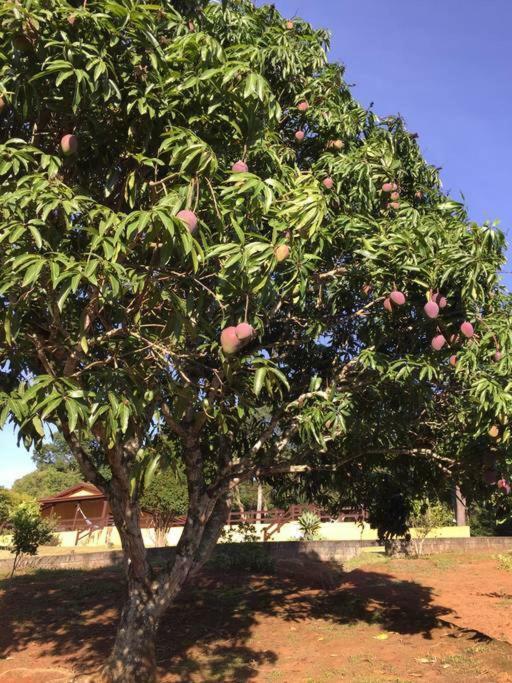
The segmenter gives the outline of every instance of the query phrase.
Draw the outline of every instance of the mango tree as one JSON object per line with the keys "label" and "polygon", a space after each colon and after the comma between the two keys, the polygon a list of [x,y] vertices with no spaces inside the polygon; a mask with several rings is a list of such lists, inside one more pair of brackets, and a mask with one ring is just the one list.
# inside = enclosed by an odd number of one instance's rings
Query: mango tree
{"label": "mango tree", "polygon": [[[506,325],[494,331],[484,322],[499,303],[497,271],[503,260],[503,235],[491,226],[469,223],[463,206],[443,194],[436,170],[423,160],[416,140],[399,117],[380,118],[354,101],[340,65],[327,62],[328,34],[300,20],[286,20],[271,6],[256,8],[250,0],[187,3],[158,0],[146,5],[128,0],[91,0],[80,5],[62,0],[3,1],[0,13],[0,420],[13,422],[26,445],[41,442],[48,424],[60,429],[84,476],[107,494],[125,553],[128,594],[112,654],[94,680],[147,682],[155,680],[155,635],[163,612],[211,554],[229,510],[232,489],[253,477],[343,468],[354,461],[371,463],[406,451],[412,459],[434,457],[431,447],[413,448],[410,428],[454,373],[489,398],[487,363],[494,364],[490,413],[510,408],[510,334]],[[157,574],[149,564],[140,529],[140,498],[156,467],[154,441],[160,435],[176,440],[188,482],[188,514],[174,562]],[[450,366],[454,348],[461,361]]]}

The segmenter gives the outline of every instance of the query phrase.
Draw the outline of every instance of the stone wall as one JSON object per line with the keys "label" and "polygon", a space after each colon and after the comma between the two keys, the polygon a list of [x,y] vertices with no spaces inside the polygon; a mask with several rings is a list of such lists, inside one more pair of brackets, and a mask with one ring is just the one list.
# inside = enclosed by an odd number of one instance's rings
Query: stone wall
{"label": "stone wall", "polygon": [[[259,543],[274,561],[300,561],[304,559],[322,562],[340,564],[354,557],[366,548],[378,549],[377,543],[372,541],[330,541],[296,542]],[[121,551],[84,552],[74,551],[64,555],[41,555],[25,558],[20,564],[19,572],[28,569],[90,569],[102,567],[121,566],[123,557]],[[458,553],[473,552],[503,552],[512,551],[512,537],[474,537],[470,538],[436,539],[426,540],[424,546],[424,554],[454,552]],[[160,564],[171,559],[175,553],[175,548],[149,548],[148,552],[151,562]],[[2,559],[0,563],[0,574],[6,574],[12,569],[12,559]],[[235,543],[231,544],[225,543],[216,548],[223,552],[235,552],[240,545]]]}

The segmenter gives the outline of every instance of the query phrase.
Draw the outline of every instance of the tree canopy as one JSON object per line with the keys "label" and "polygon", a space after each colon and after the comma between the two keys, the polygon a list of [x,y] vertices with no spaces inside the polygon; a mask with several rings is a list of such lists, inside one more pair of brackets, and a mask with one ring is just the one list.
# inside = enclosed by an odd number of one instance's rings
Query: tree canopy
{"label": "tree canopy", "polygon": [[[459,462],[462,450],[446,455],[448,425],[430,420],[461,392],[470,405],[474,431],[487,443],[489,430],[497,425],[499,441],[493,447],[502,464],[510,435],[512,331],[497,272],[504,261],[504,235],[493,226],[471,223],[463,206],[443,193],[437,171],[423,159],[417,140],[399,116],[382,118],[353,99],[341,65],[327,62],[328,34],[299,19],[287,22],[272,5],[257,8],[250,0],[187,3],[92,0],[78,7],[64,0],[5,1],[0,9],[0,423],[13,422],[27,444],[41,442],[45,424],[57,424],[86,477],[107,492],[126,553],[130,600],[123,613],[117,643],[103,674],[110,680],[154,680],[153,634],[163,609],[210,553],[229,507],[232,488],[252,477],[323,470],[351,482],[352,473],[423,459],[435,465],[447,456]],[[150,472],[158,468],[160,439],[177,440],[188,483],[189,514],[174,564],[153,583],[138,524],[139,500]],[[136,608],[143,600],[147,618]]]}
{"label": "tree canopy", "polygon": [[65,440],[59,432],[53,432],[51,438],[36,442],[32,457],[37,469],[16,480],[12,486],[12,490],[21,494],[25,494],[35,500],[48,497],[68,488],[81,481],[83,477],[78,468],[77,462]]}
{"label": "tree canopy", "polygon": [[49,465],[41,469],[37,469],[21,477],[14,482],[12,488],[13,491],[21,494],[25,494],[36,500],[54,495],[80,482],[83,478],[79,471],[75,469],[64,471],[57,469],[54,465]]}

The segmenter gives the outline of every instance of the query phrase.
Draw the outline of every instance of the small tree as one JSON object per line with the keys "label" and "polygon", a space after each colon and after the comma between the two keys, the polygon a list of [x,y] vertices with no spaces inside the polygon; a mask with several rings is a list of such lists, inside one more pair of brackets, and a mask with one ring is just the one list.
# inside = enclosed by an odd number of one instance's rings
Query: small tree
{"label": "small tree", "polygon": [[423,554],[423,547],[426,539],[435,529],[453,524],[453,515],[447,507],[440,502],[432,503],[427,500],[417,500],[413,502],[412,512],[409,518],[409,527],[415,531],[411,535],[411,544],[414,549],[416,556],[419,557]]}
{"label": "small tree", "polygon": [[11,575],[12,578],[21,557],[25,554],[36,556],[39,546],[50,542],[52,538],[53,532],[51,525],[47,520],[41,517],[38,507],[32,503],[21,503],[14,509],[9,518],[9,522],[12,528],[11,552],[15,555]]}
{"label": "small tree", "polygon": [[170,467],[156,474],[141,498],[140,506],[143,511],[151,514],[154,522],[156,545],[161,546],[166,545],[166,537],[177,517],[187,514],[188,496],[186,480],[181,473],[170,468]]}

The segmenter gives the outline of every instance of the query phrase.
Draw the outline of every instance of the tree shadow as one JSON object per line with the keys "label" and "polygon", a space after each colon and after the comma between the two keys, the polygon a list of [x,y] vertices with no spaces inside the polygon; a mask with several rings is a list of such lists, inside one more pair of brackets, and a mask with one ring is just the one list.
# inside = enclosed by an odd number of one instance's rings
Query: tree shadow
{"label": "tree shadow", "polygon": [[[270,636],[268,642],[255,642],[252,638],[256,624],[265,617],[277,617],[290,623],[317,618],[334,625],[348,625],[364,622],[401,634],[420,634],[427,639],[451,610],[432,604],[432,590],[413,581],[398,581],[391,574],[361,569],[343,573],[339,566],[313,559],[309,556],[278,564],[276,574],[269,576],[258,576],[239,571],[224,572],[209,569],[196,579],[181,595],[162,622],[157,643],[157,658],[162,677],[167,675],[183,683],[195,681],[239,681],[243,683],[255,680],[261,666],[276,663],[278,658]],[[112,646],[116,623],[124,596],[124,583],[121,572],[116,569],[39,571],[0,582],[0,611],[3,623],[0,632],[0,657],[7,657],[35,645],[39,654],[51,657],[62,665],[83,672],[96,671]]]}

